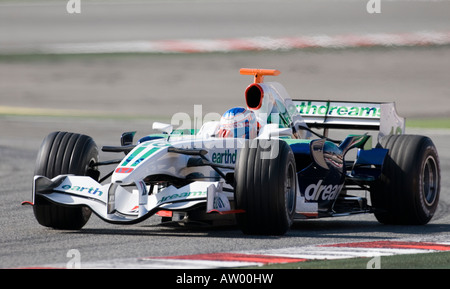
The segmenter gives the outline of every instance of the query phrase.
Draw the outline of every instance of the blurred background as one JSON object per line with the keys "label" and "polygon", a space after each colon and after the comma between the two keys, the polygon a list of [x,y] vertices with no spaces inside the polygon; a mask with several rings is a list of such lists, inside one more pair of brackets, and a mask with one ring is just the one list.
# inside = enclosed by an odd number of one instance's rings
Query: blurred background
{"label": "blurred background", "polygon": [[[316,1],[260,0],[169,0],[165,1],[149,0],[132,1],[50,0],[42,1],[0,0],[0,104],[3,114],[32,114],[98,115],[155,118],[166,118],[181,110],[192,114],[194,104],[202,104],[204,114],[211,111],[221,113],[231,106],[243,104],[243,92],[252,79],[238,74],[240,67],[277,68],[283,73],[274,80],[284,84],[293,98],[382,101],[395,101],[400,114],[407,117],[445,117],[449,115],[450,93],[450,1],[425,1],[379,0],[380,13],[368,13],[366,0],[320,0]],[[315,45],[291,47],[277,46],[277,40],[288,38],[303,39],[308,37],[317,40]],[[256,39],[262,41],[269,39],[272,46],[226,48],[230,41]],[[218,40],[227,40],[207,53],[189,53],[192,48],[200,49]],[[348,47],[330,46],[326,43],[340,37],[350,43]],[[370,45],[363,39],[369,35],[378,39],[377,45]],[[390,45],[392,37],[400,37],[405,45]]]}

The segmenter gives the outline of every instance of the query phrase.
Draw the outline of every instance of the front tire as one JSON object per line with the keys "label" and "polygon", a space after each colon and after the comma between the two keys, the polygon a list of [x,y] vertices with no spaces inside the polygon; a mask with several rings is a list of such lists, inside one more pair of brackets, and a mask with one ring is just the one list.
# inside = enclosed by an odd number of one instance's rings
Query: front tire
{"label": "front tire", "polygon": [[440,170],[438,154],[435,146],[430,138],[424,136],[412,135],[391,135],[381,138],[379,146],[390,150],[383,166],[383,171],[379,181],[371,188],[371,193],[372,205],[375,210],[375,215],[378,221],[385,224],[423,225],[428,223],[432,218],[437,208],[440,192]]}
{"label": "front tire", "polygon": [[[92,169],[90,166],[98,161],[98,150],[97,146],[91,137],[79,134],[64,132],[55,132],[48,135],[44,140],[38,153],[34,174],[52,178],[64,174],[71,174],[85,176],[98,177],[98,171]],[[74,230],[81,229],[89,219],[92,211],[86,207],[73,207],[57,205],[40,196],[36,196],[33,208],[35,217],[40,224],[44,226],[56,229],[69,229]]]}
{"label": "front tire", "polygon": [[242,231],[246,234],[271,235],[281,235],[285,234],[292,224],[295,212],[296,202],[296,193],[297,183],[296,166],[293,152],[290,147],[286,142],[279,140],[252,140],[247,142],[245,147],[241,149],[236,165],[235,174],[235,199],[237,209],[243,209],[246,213],[241,213],[236,215],[237,222]]}

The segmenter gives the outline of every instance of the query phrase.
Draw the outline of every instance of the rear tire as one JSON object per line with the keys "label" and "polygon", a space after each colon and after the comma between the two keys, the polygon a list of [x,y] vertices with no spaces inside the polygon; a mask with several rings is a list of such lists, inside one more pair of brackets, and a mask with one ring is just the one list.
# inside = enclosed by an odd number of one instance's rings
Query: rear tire
{"label": "rear tire", "polygon": [[[85,176],[90,176],[94,178],[98,178],[98,171],[92,169],[91,164],[98,162],[98,150],[97,146],[91,137],[79,134],[64,132],[55,132],[48,135],[44,140],[39,150],[36,162],[34,175],[39,175],[51,178],[64,174],[71,174]],[[81,229],[89,219],[92,211],[86,207],[74,207],[57,205],[40,196],[36,196],[34,207],[34,214],[37,220],[41,225],[57,229]]]}
{"label": "rear tire", "polygon": [[382,223],[387,224],[421,225],[426,224],[430,221],[435,212],[439,201],[440,189],[440,171],[438,154],[435,146],[430,138],[424,136],[412,135],[390,135],[382,138],[379,145],[384,148],[389,149],[379,181],[371,188],[371,198],[377,220]]}
{"label": "rear tire", "polygon": [[243,209],[246,213],[241,213],[236,215],[237,222],[242,231],[246,234],[271,235],[281,235],[285,234],[292,224],[295,212],[296,202],[296,197],[297,179],[294,155],[290,147],[286,142],[279,140],[251,140],[240,151],[236,165],[235,174],[235,199],[237,209]]}

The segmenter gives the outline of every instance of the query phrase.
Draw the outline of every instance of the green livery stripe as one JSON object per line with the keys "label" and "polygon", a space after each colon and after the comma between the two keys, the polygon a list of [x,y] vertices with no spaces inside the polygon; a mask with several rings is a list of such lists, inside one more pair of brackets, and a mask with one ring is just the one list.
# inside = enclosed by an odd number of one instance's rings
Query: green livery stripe
{"label": "green livery stripe", "polygon": [[300,139],[282,139],[289,145],[291,145],[301,143],[310,143],[311,141],[312,140]]}
{"label": "green livery stripe", "polygon": [[122,167],[128,165],[137,155],[143,151],[146,147],[140,147],[138,148],[127,158],[126,159],[121,165]]}
{"label": "green livery stripe", "polygon": [[152,154],[162,148],[158,147],[154,147],[156,148],[153,148],[148,151],[132,164],[131,166],[134,167],[136,166]]}

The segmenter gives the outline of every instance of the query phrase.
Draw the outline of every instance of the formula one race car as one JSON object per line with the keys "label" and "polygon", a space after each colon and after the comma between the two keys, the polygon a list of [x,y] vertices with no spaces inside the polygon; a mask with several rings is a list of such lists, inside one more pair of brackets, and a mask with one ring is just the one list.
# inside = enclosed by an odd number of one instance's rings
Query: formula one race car
{"label": "formula one race car", "polygon": [[[171,124],[154,123],[152,127],[160,132],[133,142],[135,131],[122,134],[121,146],[103,146],[102,151],[125,153],[125,158],[99,162],[97,146],[91,137],[75,133],[53,132],[45,138],[38,153],[35,171],[32,202],[24,202],[32,205],[36,219],[41,225],[58,229],[79,229],[84,226],[93,212],[106,222],[118,224],[132,224],[140,222],[155,214],[161,215],[163,221],[180,222],[236,222],[245,234],[281,235],[287,232],[293,222],[302,219],[343,216],[362,213],[373,213],[379,222],[389,224],[425,224],[430,221],[437,207],[440,193],[440,170],[437,150],[429,137],[403,134],[406,122],[396,114],[394,103],[370,103],[337,101],[291,100],[283,86],[275,82],[264,82],[264,75],[279,75],[278,70],[258,69],[241,69],[241,74],[254,76],[254,81],[245,91],[246,107],[236,107],[226,112],[220,120],[207,122],[198,130],[174,129]],[[329,129],[375,131],[375,137],[368,133],[348,135],[339,140],[329,138]],[[100,176],[99,166],[114,165],[114,169],[108,174]],[[362,196],[354,195],[356,191],[367,192]]]}

